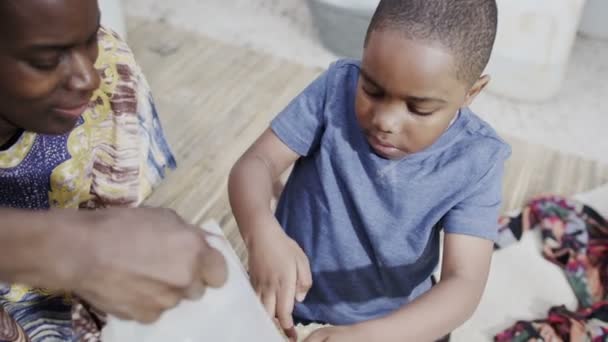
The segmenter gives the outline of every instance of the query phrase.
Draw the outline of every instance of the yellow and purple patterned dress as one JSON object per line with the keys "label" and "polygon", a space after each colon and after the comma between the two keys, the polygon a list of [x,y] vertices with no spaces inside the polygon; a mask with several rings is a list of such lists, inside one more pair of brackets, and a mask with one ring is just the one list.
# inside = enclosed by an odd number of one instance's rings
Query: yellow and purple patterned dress
{"label": "yellow and purple patterned dress", "polygon": [[[112,206],[133,207],[140,205],[162,179],[166,169],[175,167],[175,161],[165,140],[148,85],[126,44],[111,32],[101,29],[99,33],[99,57],[96,64],[102,79],[101,85],[92,98],[89,106],[73,131],[64,135],[55,136],[24,132],[8,149],[0,151],[0,206],[29,209],[68,208],[96,208]],[[99,335],[95,333],[95,319],[80,303],[76,304],[68,295],[48,292],[41,289],[32,289],[19,285],[0,285],[0,341],[56,341],[97,340]]]}

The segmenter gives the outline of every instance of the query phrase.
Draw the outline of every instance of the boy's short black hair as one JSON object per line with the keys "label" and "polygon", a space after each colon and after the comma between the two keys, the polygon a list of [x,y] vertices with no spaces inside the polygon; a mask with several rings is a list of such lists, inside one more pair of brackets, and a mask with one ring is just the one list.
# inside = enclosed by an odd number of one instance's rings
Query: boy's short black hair
{"label": "boy's short black hair", "polygon": [[371,20],[365,41],[366,45],[371,32],[389,29],[398,31],[404,34],[407,38],[415,40],[435,41],[449,49],[456,59],[457,67],[457,77],[464,81],[472,83],[478,79],[488,63],[495,40],[497,27],[497,9],[496,0],[381,0]]}

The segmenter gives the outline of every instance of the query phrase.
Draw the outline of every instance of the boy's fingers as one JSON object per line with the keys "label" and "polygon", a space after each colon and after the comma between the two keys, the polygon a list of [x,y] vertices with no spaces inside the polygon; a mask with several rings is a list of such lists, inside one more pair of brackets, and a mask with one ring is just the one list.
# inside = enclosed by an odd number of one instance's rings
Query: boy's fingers
{"label": "boy's fingers", "polygon": [[276,294],[274,290],[269,290],[267,289],[262,292],[262,302],[265,308],[265,309],[270,317],[273,318],[276,316]]}
{"label": "boy's fingers", "polygon": [[296,342],[298,339],[298,335],[295,326],[292,326],[292,327],[288,329],[284,329],[285,334],[288,338],[290,342]]}
{"label": "boy's fingers", "polygon": [[308,260],[306,256],[302,253],[302,257],[297,259],[297,283],[296,295],[295,297],[298,302],[303,302],[308,292],[312,285],[312,277],[310,268]]}
{"label": "boy's fingers", "polygon": [[293,320],[292,315],[294,304],[294,300],[296,293],[296,273],[293,269],[292,275],[287,278],[281,285],[281,287],[278,293],[277,313],[277,317],[283,329],[288,329],[293,327]]}

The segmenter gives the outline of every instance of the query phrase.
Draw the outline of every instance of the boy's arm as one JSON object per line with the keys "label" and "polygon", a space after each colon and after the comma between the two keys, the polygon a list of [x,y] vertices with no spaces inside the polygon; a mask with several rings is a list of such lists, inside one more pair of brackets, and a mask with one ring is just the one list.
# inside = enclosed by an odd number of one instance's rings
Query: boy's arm
{"label": "boy's arm", "polygon": [[487,281],[493,249],[493,243],[489,240],[458,234],[446,234],[444,244],[444,251],[441,281],[427,293],[394,313],[381,319],[364,322],[351,327],[321,330],[311,336],[306,342],[373,341],[435,341],[448,334],[468,320],[475,310],[479,302]]}
{"label": "boy's arm", "polygon": [[231,170],[228,187],[230,202],[235,217],[244,240],[248,245],[251,236],[256,234],[260,221],[267,221],[274,218],[270,205],[273,196],[274,184],[285,170],[295,162],[300,156],[288,147],[273,133],[271,129],[267,129],[248,150],[244,153]]}
{"label": "boy's arm", "polygon": [[446,234],[444,242],[444,250],[441,277],[441,281],[427,293],[397,312],[381,320],[369,323],[370,329],[386,336],[380,340],[387,341],[432,341],[440,339],[460,326],[470,318],[476,309],[483,293],[488,277],[493,249],[492,241],[471,236],[455,234]]}
{"label": "boy's arm", "polygon": [[229,196],[233,212],[249,253],[249,271],[253,287],[271,317],[277,317],[281,325],[287,332],[293,328],[292,311],[296,300],[302,301],[312,283],[310,268],[307,257],[298,245],[285,234],[272,212],[270,205],[273,194],[273,185],[284,171],[296,161],[300,156],[281,141],[271,129],[267,129],[253,145],[239,160],[232,169],[229,181]]}

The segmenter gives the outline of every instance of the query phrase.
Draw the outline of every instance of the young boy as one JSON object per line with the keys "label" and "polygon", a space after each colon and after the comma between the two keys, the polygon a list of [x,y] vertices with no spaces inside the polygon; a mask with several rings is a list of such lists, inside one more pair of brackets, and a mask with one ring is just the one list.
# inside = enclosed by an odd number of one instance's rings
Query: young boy
{"label": "young boy", "polygon": [[[232,172],[229,186],[232,208],[248,247],[251,281],[268,311],[288,331],[295,323],[324,323],[338,326],[317,331],[307,341],[426,341],[439,339],[466,321],[475,310],[486,282],[496,231],[504,163],[511,150],[490,127],[467,108],[490,79],[481,75],[489,59],[496,33],[497,13],[495,0],[381,0],[368,29],[362,61],[343,60],[336,62],[274,119],[270,127],[239,160]],[[279,201],[275,217],[271,211],[272,184],[293,163],[295,166]],[[441,281],[432,288],[431,274],[438,265],[441,228],[445,233]]]}

